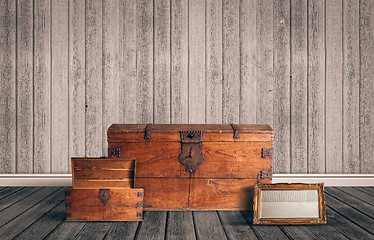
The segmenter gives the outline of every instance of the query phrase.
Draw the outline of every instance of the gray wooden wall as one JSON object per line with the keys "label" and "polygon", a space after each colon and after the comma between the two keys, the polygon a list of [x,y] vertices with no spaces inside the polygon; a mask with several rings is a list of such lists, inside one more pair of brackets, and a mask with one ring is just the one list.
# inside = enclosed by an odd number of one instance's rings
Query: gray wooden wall
{"label": "gray wooden wall", "polygon": [[293,0],[289,1],[279,0],[204,0],[98,0],[94,1],[70,0],[0,0],[0,173],[66,173],[70,171],[70,156],[101,156],[106,154],[106,130],[111,123],[267,123],[274,127],[276,156],[274,163],[274,173],[374,173],[374,1],[368,0]]}

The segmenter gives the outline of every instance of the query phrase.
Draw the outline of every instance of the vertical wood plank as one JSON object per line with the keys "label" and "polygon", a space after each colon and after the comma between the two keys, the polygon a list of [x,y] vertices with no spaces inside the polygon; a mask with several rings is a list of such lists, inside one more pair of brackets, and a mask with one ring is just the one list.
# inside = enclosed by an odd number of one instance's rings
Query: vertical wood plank
{"label": "vertical wood plank", "polygon": [[16,34],[16,0],[12,1],[1,1],[0,4],[0,61],[0,114],[0,150],[1,154],[0,169],[0,173],[16,173],[16,119],[17,115],[16,108]]}
{"label": "vertical wood plank", "polygon": [[330,1],[326,1],[326,160],[326,173],[342,173],[342,90],[342,71],[343,67],[342,44],[342,0],[332,0]]}
{"label": "vertical wood plank", "polygon": [[153,107],[154,102],[153,79],[153,1],[141,0],[136,2],[137,6],[137,21],[137,31],[136,33],[137,39],[137,94],[136,98],[137,104],[137,123],[149,123],[153,122],[153,114],[154,116]]}
{"label": "vertical wood plank", "polygon": [[69,114],[68,89],[68,63],[69,59],[68,54],[68,0],[59,0],[57,1],[52,1],[52,37],[52,43],[51,47],[52,51],[52,101],[52,130],[51,134],[52,148],[51,147],[52,165],[51,173],[67,173],[70,160],[69,157],[69,138],[68,134],[69,130],[68,123]]}
{"label": "vertical wood plank", "polygon": [[360,81],[359,76],[359,65],[360,61],[359,50],[359,1],[351,0],[344,0],[343,3],[343,80],[343,129],[343,164],[342,168],[344,173],[356,174],[360,172],[359,165],[359,85]]}
{"label": "vertical wood plank", "polygon": [[256,33],[257,25],[256,21],[257,1],[247,1],[241,0],[240,3],[239,35],[240,41],[240,113],[240,123],[256,123],[257,116],[256,115],[257,102],[256,93],[256,85],[257,81],[256,76],[256,58],[257,40]]}
{"label": "vertical wood plank", "polygon": [[[85,121],[85,0],[70,0],[69,5],[69,146],[69,150],[70,156],[83,157],[85,156],[85,128],[86,130]],[[69,172],[71,172],[70,166],[71,162],[69,160]]]}
{"label": "vertical wood plank", "polygon": [[[222,123],[222,1],[207,0],[206,13],[206,123]],[[234,57],[240,57],[238,55]],[[235,66],[236,67],[240,66],[239,65]]]}
{"label": "vertical wood plank", "polygon": [[230,0],[224,0],[222,4],[223,10],[223,28],[222,47],[223,52],[222,57],[223,57],[222,64],[223,74],[222,101],[222,123],[238,123],[239,121],[240,88],[240,52],[239,29],[239,0],[228,1]]}
{"label": "vertical wood plank", "polygon": [[50,44],[51,40],[51,33],[50,0],[34,1],[34,4],[34,73],[34,153],[34,173],[50,173],[51,165],[50,166],[51,140],[51,73],[51,48]]}
{"label": "vertical wood plank", "polygon": [[107,156],[108,143],[107,142],[107,130],[111,124],[120,122],[119,101],[119,47],[120,43],[119,34],[119,7],[118,9],[119,0],[105,0],[103,3],[103,127],[102,131],[103,135],[102,137],[103,155]]}
{"label": "vertical wood plank", "polygon": [[170,123],[170,117],[171,119],[170,110],[170,0],[155,0],[155,4],[154,9],[155,13],[154,20],[154,90],[154,123]]}
{"label": "vertical wood plank", "polygon": [[102,81],[102,16],[102,1],[86,1],[85,8],[85,33],[86,37],[85,44],[85,51],[86,55],[85,64],[86,84],[85,89],[85,98],[86,106],[85,117],[86,121],[85,126],[85,135],[86,147],[85,145],[86,156],[101,156],[103,152],[102,141],[102,125],[103,121],[102,114],[102,100],[103,96]]}
{"label": "vertical wood plank", "polygon": [[324,1],[318,0],[309,1],[308,24],[308,83],[307,87],[308,91],[308,167],[308,173],[325,173],[325,47],[325,33],[324,28],[325,24],[324,20],[325,18],[324,13],[325,9]]}
{"label": "vertical wood plank", "polygon": [[33,173],[33,83],[33,6],[33,0],[19,0],[17,3],[17,77],[17,173]]}
{"label": "vertical wood plank", "polygon": [[275,158],[273,164],[273,173],[290,173],[290,5],[289,1],[278,0],[274,0],[274,94],[274,121],[273,126],[275,135],[274,140]]}
{"label": "vertical wood plank", "polygon": [[189,102],[188,100],[189,112],[188,116],[189,120],[189,123],[206,123],[205,114],[206,109],[205,106],[205,94],[206,96],[205,81],[205,54],[206,56],[205,47],[205,9],[205,1],[195,0],[189,0],[189,16],[188,20],[189,26],[189,78]]}
{"label": "vertical wood plank", "polygon": [[273,16],[273,5],[273,0],[259,0],[257,3],[256,23],[257,31],[257,67],[256,76],[257,82],[256,86],[257,90],[257,105],[256,122],[260,124],[268,124],[273,125]]}
{"label": "vertical wood plank", "polygon": [[188,52],[188,0],[172,0],[171,3],[171,94],[171,123],[188,123]]}
{"label": "vertical wood plank", "polygon": [[120,103],[120,114],[122,123],[137,123],[136,114],[136,106],[137,80],[137,71],[136,67],[137,63],[136,56],[136,0],[121,0],[120,7],[120,46],[119,69],[120,73],[119,77],[120,81],[120,91],[119,95],[121,100]]}
{"label": "vertical wood plank", "polygon": [[307,173],[307,4],[306,0],[301,1],[297,0],[292,0],[291,3],[291,93],[290,91],[291,99],[291,165],[290,169],[291,173]]}
{"label": "vertical wood plank", "polygon": [[367,173],[374,173],[374,167],[372,163],[372,158],[374,155],[374,143],[373,139],[374,133],[374,84],[373,85],[374,74],[374,1],[360,1],[360,67],[360,110],[360,173],[366,174]]}

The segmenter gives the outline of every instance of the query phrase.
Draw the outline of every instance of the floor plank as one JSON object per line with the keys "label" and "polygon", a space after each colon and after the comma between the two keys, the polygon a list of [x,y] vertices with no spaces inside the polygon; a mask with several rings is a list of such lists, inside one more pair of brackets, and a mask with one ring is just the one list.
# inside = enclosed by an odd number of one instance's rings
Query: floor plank
{"label": "floor plank", "polygon": [[338,212],[346,218],[362,227],[364,229],[372,234],[374,234],[374,219],[369,217],[348,205],[332,197],[328,194],[326,194],[326,199],[327,205],[333,209],[334,210]]}
{"label": "floor plank", "polygon": [[0,211],[1,211],[10,206],[16,203],[24,198],[41,189],[40,187],[36,188],[21,188],[17,191],[12,194],[11,194],[4,198],[0,199]]}
{"label": "floor plank", "polygon": [[15,239],[23,240],[24,239],[32,239],[36,236],[40,239],[44,238],[57,227],[60,223],[64,221],[65,217],[65,205],[64,201],[63,201],[59,203],[59,204],[44,215],[35,222],[28,227],[18,235],[17,235]]}
{"label": "floor plank", "polygon": [[360,188],[346,187],[338,187],[338,189],[353,196],[354,196],[359,199],[365,202],[374,206],[374,196],[367,193],[363,191],[362,192]]}
{"label": "floor plank", "polygon": [[205,212],[199,211],[197,211],[192,213],[193,215],[194,223],[197,239],[201,240],[208,239],[227,239],[227,238],[219,218],[216,211],[209,211]]}
{"label": "floor plank", "polygon": [[192,240],[196,239],[195,230],[194,228],[192,212],[188,211],[177,211],[175,212],[168,212],[167,225],[166,238],[171,240],[175,240],[180,239],[182,235],[184,240]]}
{"label": "floor plank", "polygon": [[140,226],[139,232],[137,233],[136,238],[137,240],[164,239],[166,223],[167,212],[150,211],[148,212],[144,212],[144,217],[143,221]]}
{"label": "floor plank", "polygon": [[84,228],[87,224],[87,222],[75,222],[65,221],[55,229],[47,238],[47,239],[56,240],[70,240],[75,239],[75,238]]}
{"label": "floor plank", "polygon": [[111,224],[111,226],[110,230],[108,233],[105,238],[105,240],[114,240],[116,239],[121,240],[134,239],[139,222],[115,222]]}
{"label": "floor plank", "polygon": [[0,199],[2,199],[22,189],[22,187],[9,187],[2,189],[2,191],[0,193]]}
{"label": "floor plank", "polygon": [[333,227],[346,236],[350,239],[358,239],[356,240],[365,239],[369,239],[374,237],[369,233],[357,225],[353,223],[335,211],[328,207],[327,208],[327,215],[328,225]]}
{"label": "floor plank", "polygon": [[278,226],[269,226],[253,225],[253,212],[247,211],[242,211],[242,213],[248,223],[251,225],[254,232],[257,237],[261,239],[274,239],[272,240],[281,239],[288,239],[288,238],[281,230]]}
{"label": "floor plank", "polygon": [[1,227],[5,224],[25,211],[29,209],[39,202],[41,201],[55,192],[60,188],[52,187],[47,187],[49,188],[44,188],[32,194],[11,206],[7,208],[2,211],[1,212],[2,217],[0,219],[0,227]]}
{"label": "floor plank", "polygon": [[356,209],[369,216],[370,216],[374,217],[374,206],[362,201],[359,199],[346,193],[339,190],[339,189],[334,188],[330,188],[325,192],[331,195],[337,199]]}
{"label": "floor plank", "polygon": [[90,239],[91,240],[97,239],[98,240],[104,239],[105,235],[106,235],[110,228],[111,224],[110,222],[89,222],[85,228],[81,231],[75,239],[79,240],[83,239],[86,240]]}
{"label": "floor plank", "polygon": [[241,213],[242,212],[236,211],[218,211],[218,215],[221,221],[223,227],[228,238],[231,239],[257,239],[257,238],[252,229]]}
{"label": "floor plank", "polygon": [[6,236],[4,240],[7,239],[12,239],[26,228],[28,227],[47,212],[63,201],[64,197],[63,193],[63,189],[60,189],[45,197],[35,205],[33,204],[31,208],[19,215],[11,221],[7,223],[0,228],[0,236]]}
{"label": "floor plank", "polygon": [[286,235],[295,240],[301,239],[299,240],[310,239],[319,239],[312,231],[305,226],[283,226],[281,227],[280,227]]}
{"label": "floor plank", "polygon": [[368,187],[361,187],[357,189],[359,189],[359,190],[371,195],[374,196],[374,188]]}

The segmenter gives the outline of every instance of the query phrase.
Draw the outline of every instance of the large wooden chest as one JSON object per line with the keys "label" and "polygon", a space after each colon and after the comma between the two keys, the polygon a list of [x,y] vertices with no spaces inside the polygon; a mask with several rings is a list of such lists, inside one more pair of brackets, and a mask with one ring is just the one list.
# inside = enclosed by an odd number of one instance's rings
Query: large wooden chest
{"label": "large wooden chest", "polygon": [[273,130],[269,125],[230,124],[114,124],[108,130],[108,157],[136,158],[136,165],[135,188],[144,188],[144,209],[149,210],[228,210],[251,209],[253,194],[253,186],[255,182],[271,183],[272,170]]}

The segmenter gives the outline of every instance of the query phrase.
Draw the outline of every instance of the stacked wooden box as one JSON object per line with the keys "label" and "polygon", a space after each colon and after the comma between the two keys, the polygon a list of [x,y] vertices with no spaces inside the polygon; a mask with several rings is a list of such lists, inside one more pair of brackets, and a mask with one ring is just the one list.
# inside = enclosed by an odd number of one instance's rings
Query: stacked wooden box
{"label": "stacked wooden box", "polygon": [[135,159],[113,158],[72,158],[73,189],[66,189],[65,196],[67,220],[76,221],[141,221],[143,213],[143,198],[144,194],[143,189],[139,189],[133,188],[134,184],[135,166]]}

